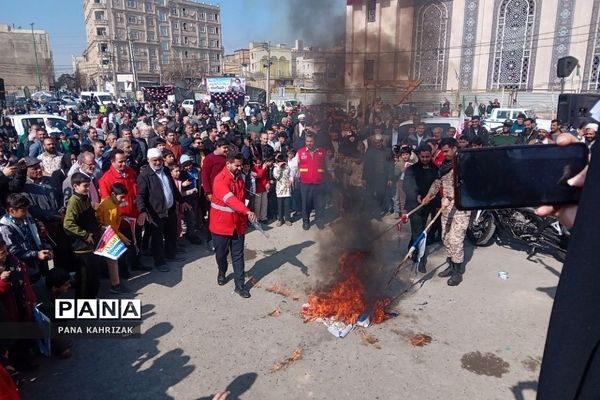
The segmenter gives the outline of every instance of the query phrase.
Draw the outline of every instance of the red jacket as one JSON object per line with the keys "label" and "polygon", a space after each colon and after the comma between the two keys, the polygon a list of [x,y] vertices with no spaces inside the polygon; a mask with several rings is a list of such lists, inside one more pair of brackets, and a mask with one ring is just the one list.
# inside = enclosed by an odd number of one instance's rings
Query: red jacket
{"label": "red jacket", "polygon": [[438,152],[434,157],[433,162],[435,166],[439,168],[446,158],[444,153],[442,151],[438,151]]}
{"label": "red jacket", "polygon": [[263,193],[267,191],[266,187],[269,182],[269,178],[268,173],[269,169],[264,167],[265,166],[257,167],[255,164],[252,168],[252,170],[256,175],[256,193],[258,194]]}
{"label": "red jacket", "polygon": [[245,185],[244,180],[239,174],[236,178],[225,166],[215,178],[212,186],[213,194],[211,205],[209,223],[209,229],[212,233],[225,236],[232,236],[235,230],[238,235],[244,235],[246,230],[248,219],[246,214],[249,210],[244,203],[245,197]]}
{"label": "red jacket", "polygon": [[111,166],[102,176],[99,181],[99,188],[101,199],[103,199],[110,196],[112,184],[119,182],[123,184],[127,187],[128,193],[125,198],[125,202],[120,207],[120,211],[122,216],[137,218],[139,213],[135,201],[137,193],[137,173],[130,167],[126,167],[125,173],[123,175]]}
{"label": "red jacket", "polygon": [[327,155],[325,151],[319,148],[317,148],[311,152],[306,147],[302,147],[297,151],[299,177],[300,183],[307,184],[320,184],[325,180],[326,170],[326,159]]}
{"label": "red jacket", "polygon": [[[32,311],[32,307],[36,304],[37,299],[30,283],[26,265],[15,257],[9,255],[6,261],[6,266],[10,266],[11,276],[7,281],[0,279],[0,302],[3,306],[10,322],[28,322],[33,320]],[[13,285],[20,285],[23,298],[17,298],[16,289]],[[24,309],[25,315],[19,316],[19,305],[24,303]]]}
{"label": "red jacket", "polygon": [[226,157],[217,155],[212,153],[205,157],[202,167],[201,174],[201,183],[205,193],[208,194],[212,194],[213,192],[212,186],[214,178],[224,169],[226,162]]}
{"label": "red jacket", "polygon": [[166,141],[165,148],[173,152],[176,162],[179,163],[180,158],[182,154],[182,148],[180,144],[175,144],[171,145],[168,141],[167,143]]}

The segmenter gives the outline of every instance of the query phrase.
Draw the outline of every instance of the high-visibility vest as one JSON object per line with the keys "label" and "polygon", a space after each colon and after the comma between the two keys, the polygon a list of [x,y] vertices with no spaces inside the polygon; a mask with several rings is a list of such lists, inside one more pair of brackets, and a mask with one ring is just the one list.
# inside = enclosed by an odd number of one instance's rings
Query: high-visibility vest
{"label": "high-visibility vest", "polygon": [[297,151],[298,161],[298,170],[300,183],[307,184],[319,184],[323,182],[325,178],[326,168],[326,152],[319,148],[317,148],[311,152],[306,147],[302,147]]}
{"label": "high-visibility vest", "polygon": [[233,235],[234,231],[239,235],[245,234],[248,221],[247,214],[249,210],[245,204],[245,182],[241,175],[235,177],[225,166],[222,171],[216,175],[213,182],[212,189],[212,196],[209,223],[209,230],[213,233],[218,235],[229,236]]}

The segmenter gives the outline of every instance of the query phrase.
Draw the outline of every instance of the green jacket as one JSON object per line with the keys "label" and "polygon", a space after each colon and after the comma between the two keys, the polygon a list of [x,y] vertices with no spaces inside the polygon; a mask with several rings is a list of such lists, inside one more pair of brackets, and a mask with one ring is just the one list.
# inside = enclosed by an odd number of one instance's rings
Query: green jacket
{"label": "green jacket", "polygon": [[518,141],[518,136],[512,135],[504,135],[498,134],[492,136],[490,143],[493,146],[501,146],[516,145]]}
{"label": "green jacket", "polygon": [[95,247],[84,240],[90,232],[93,234],[95,239],[99,238],[100,226],[96,218],[95,211],[92,207],[91,202],[88,196],[82,196],[75,193],[69,199],[66,209],[63,225],[64,230],[71,240],[74,252],[77,253],[87,253],[95,251]]}

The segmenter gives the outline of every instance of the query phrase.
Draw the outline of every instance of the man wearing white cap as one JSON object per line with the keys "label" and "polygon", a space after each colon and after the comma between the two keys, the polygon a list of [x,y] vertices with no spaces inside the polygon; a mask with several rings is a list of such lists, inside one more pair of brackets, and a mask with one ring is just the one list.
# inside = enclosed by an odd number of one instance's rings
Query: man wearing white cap
{"label": "man wearing white cap", "polygon": [[298,114],[298,123],[295,125],[293,133],[293,146],[295,150],[297,150],[305,146],[305,136],[304,131],[306,128],[305,118],[305,114]]}
{"label": "man wearing white cap", "polygon": [[[151,245],[155,268],[162,272],[170,271],[165,261],[180,261],[184,260],[176,257],[177,222],[176,203],[182,201],[181,194],[177,189],[170,173],[164,169],[162,153],[156,148],[152,148],[147,151],[148,166],[142,169],[137,180],[138,190],[136,198],[136,205],[140,212],[137,223],[142,226],[147,223],[151,232]],[[181,207],[185,210],[189,209],[189,205],[184,203]]]}
{"label": "man wearing white cap", "polygon": [[584,140],[585,142],[588,146],[590,148],[594,145],[597,132],[598,128],[598,124],[596,123],[590,123],[586,125],[585,130]]}

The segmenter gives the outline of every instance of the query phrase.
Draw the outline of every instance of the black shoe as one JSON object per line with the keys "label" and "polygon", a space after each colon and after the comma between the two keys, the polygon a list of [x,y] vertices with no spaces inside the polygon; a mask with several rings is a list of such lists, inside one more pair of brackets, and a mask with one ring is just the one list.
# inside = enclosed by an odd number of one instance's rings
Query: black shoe
{"label": "black shoe", "polygon": [[464,262],[460,263],[454,263],[455,266],[457,270],[461,275],[465,273],[465,269]]}
{"label": "black shoe", "polygon": [[240,296],[243,298],[250,298],[251,296],[249,291],[244,287],[236,287],[234,291]]}
{"label": "black shoe", "polygon": [[438,273],[438,277],[444,278],[449,277],[452,275],[455,269],[454,264],[453,262],[450,262],[448,267],[444,270],[442,272]]}
{"label": "black shoe", "polygon": [[418,272],[422,273],[426,273],[427,272],[426,267],[426,260],[427,259],[423,258],[419,261],[418,266]]}
{"label": "black shoe", "polygon": [[306,222],[304,222],[302,227],[304,228],[302,229],[306,231],[310,229],[310,224]]}
{"label": "black shoe", "polygon": [[450,286],[455,286],[459,285],[462,281],[463,280],[462,275],[458,270],[455,270],[449,279],[448,278],[447,284]]}
{"label": "black shoe", "polygon": [[226,284],[227,282],[227,281],[226,277],[224,273],[219,273],[217,278],[217,282],[219,286],[222,286]]}

